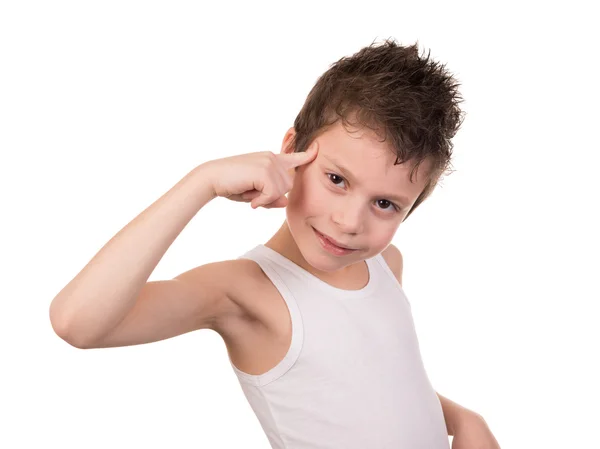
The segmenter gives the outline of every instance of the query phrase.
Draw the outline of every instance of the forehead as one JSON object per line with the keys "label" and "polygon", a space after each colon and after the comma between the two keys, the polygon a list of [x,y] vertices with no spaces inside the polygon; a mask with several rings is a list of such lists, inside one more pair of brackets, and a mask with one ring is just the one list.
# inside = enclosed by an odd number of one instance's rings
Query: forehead
{"label": "forehead", "polygon": [[412,162],[394,165],[397,155],[389,140],[383,141],[382,137],[369,128],[359,128],[346,126],[339,120],[316,138],[319,144],[319,150],[316,160],[335,168],[345,167],[345,173],[340,173],[358,188],[362,188],[373,194],[397,194],[405,196],[412,202],[421,192],[427,180],[428,161],[423,161],[413,175],[413,182],[410,181],[410,173],[414,166]]}

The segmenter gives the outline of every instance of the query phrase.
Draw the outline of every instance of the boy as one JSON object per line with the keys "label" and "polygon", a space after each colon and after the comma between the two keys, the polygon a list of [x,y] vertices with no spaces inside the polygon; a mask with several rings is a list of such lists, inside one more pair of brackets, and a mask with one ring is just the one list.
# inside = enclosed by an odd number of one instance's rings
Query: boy
{"label": "boy", "polygon": [[[52,301],[49,314],[56,334],[78,348],[114,347],[152,342],[200,329],[212,329],[223,337],[235,373],[273,448],[448,448],[448,435],[454,435],[453,446],[464,448],[499,447],[480,416],[434,393],[423,366],[408,301],[401,287],[402,256],[390,242],[401,224],[431,192],[451,161],[451,139],[460,126],[459,96],[454,79],[434,63],[419,57],[417,46],[403,47],[392,41],[364,48],[350,58],[342,58],[320,77],[295,121],[284,137],[280,155],[265,151],[212,160],[198,166],[112,238]],[[251,203],[251,207],[286,207],[286,220],[267,243],[260,244],[234,260],[219,261],[194,268],[170,280],[147,282],[150,274],[183,228],[204,205],[216,197]]]}

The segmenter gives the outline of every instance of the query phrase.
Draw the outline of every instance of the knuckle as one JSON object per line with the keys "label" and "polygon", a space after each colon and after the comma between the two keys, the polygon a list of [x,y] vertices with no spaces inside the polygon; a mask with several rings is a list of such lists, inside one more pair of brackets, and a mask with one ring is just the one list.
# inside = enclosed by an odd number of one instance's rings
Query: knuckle
{"label": "knuckle", "polygon": [[274,154],[269,152],[263,160],[263,168],[270,171],[274,169],[276,166],[277,162]]}
{"label": "knuckle", "polygon": [[266,152],[267,156],[267,160],[270,164],[274,164],[277,160],[277,159],[276,155],[272,152],[270,151],[268,151]]}

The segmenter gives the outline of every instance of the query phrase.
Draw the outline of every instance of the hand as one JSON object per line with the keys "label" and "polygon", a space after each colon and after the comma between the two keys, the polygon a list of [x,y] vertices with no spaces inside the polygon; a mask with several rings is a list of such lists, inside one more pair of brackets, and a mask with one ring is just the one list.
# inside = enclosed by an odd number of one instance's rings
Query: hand
{"label": "hand", "polygon": [[268,151],[243,154],[214,160],[208,162],[209,174],[215,195],[235,201],[247,202],[251,201],[251,205],[254,209],[260,206],[267,208],[278,207],[285,207],[287,203],[286,193],[290,191],[293,186],[294,169],[300,165],[307,164],[314,160],[318,151],[318,145],[316,141],[305,152],[276,154]]}
{"label": "hand", "polygon": [[463,418],[454,430],[452,445],[452,449],[501,449],[482,416],[472,413]]}

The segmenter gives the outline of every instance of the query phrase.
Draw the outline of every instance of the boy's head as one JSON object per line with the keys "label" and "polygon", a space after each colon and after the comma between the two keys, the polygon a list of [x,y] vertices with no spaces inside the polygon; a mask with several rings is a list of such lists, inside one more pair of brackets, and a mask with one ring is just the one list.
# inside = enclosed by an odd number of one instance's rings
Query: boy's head
{"label": "boy's head", "polygon": [[[287,225],[297,245],[308,238],[313,239],[312,227],[346,245],[359,250],[341,258],[361,260],[379,253],[388,246],[398,227],[431,193],[445,172],[449,170],[452,150],[451,140],[460,126],[463,114],[457,105],[462,101],[457,89],[459,85],[439,64],[418,56],[418,43],[405,48],[388,39],[381,45],[371,44],[350,57],[344,57],[335,63],[320,77],[308,96],[291,129],[285,135],[281,152],[303,152],[313,143],[319,144],[318,156],[311,162],[296,168],[294,174],[294,186],[288,195]],[[351,174],[343,173],[339,165],[348,169]]]}

